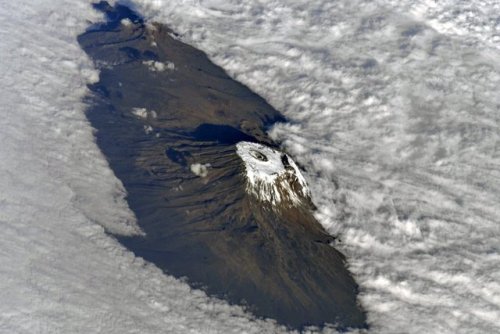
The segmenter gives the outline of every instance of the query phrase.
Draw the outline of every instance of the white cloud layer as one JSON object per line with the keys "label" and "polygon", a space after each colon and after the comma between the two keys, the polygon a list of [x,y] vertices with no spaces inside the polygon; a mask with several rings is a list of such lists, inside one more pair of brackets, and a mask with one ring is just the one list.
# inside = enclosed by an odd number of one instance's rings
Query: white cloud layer
{"label": "white cloud layer", "polygon": [[209,163],[205,164],[195,163],[190,165],[190,170],[196,175],[203,178],[204,176],[205,178],[208,174],[208,170],[211,166]]}
{"label": "white cloud layer", "polygon": [[224,0],[140,1],[139,8],[150,17],[167,23],[187,41],[207,52],[212,59],[235,77],[263,96],[286,115],[293,122],[277,126],[270,132],[309,172],[308,178],[321,222],[331,233],[339,233],[352,270],[361,286],[363,304],[367,309],[373,333],[487,333],[500,332],[500,158],[500,50],[499,1],[478,1],[382,0],[376,1],[278,0],[274,1]]}
{"label": "white cloud layer", "polygon": [[[321,222],[331,233],[340,233],[351,266],[362,288],[362,303],[368,310],[373,333],[492,333],[500,331],[500,258],[499,250],[500,138],[499,119],[500,91],[498,1],[376,1],[278,0],[266,3],[251,1],[153,1],[140,7],[147,15],[166,21],[188,41],[201,48],[239,80],[247,84],[287,115],[293,123],[275,127],[271,132],[301,164],[305,165]],[[255,321],[240,309],[208,297],[136,258],[106,234],[105,230],[123,234],[140,233],[124,200],[125,192],[95,145],[81,102],[86,85],[99,77],[76,42],[76,35],[99,17],[85,1],[32,1],[0,2],[0,70],[2,77],[0,84],[0,227],[0,333],[161,333],[165,332],[242,333],[272,333],[283,331],[270,322]]]}
{"label": "white cloud layer", "polygon": [[164,274],[158,269],[135,257],[105,233],[105,229],[115,233],[126,234],[139,233],[134,217],[124,201],[125,191],[110,169],[94,141],[91,128],[84,115],[84,105],[81,100],[87,92],[86,83],[97,81],[98,75],[76,41],[76,36],[88,26],[89,22],[102,19],[85,1],[22,0],[13,2],[0,0],[0,71],[2,79],[0,87],[0,333],[249,333],[273,333],[284,331],[269,321],[256,321],[240,308],[205,296],[203,292],[190,289],[188,285]]}
{"label": "white cloud layer", "polygon": [[152,60],[147,60],[149,61],[143,61],[143,64],[147,66],[148,66],[149,69],[154,72],[162,72],[166,70],[166,69],[170,70],[174,70],[175,68],[175,64],[171,62],[164,63]]}

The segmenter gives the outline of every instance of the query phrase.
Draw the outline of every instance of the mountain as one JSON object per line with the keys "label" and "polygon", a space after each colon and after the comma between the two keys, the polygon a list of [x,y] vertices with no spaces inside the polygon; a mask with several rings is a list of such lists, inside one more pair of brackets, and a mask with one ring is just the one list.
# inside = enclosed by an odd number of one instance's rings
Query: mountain
{"label": "mountain", "polygon": [[97,142],[113,170],[127,188],[129,205],[136,215],[144,235],[133,237],[115,237],[137,255],[176,277],[185,277],[192,287],[201,287],[208,293],[248,307],[256,316],[272,318],[292,328],[333,323],[339,328],[365,327],[365,314],[357,302],[357,285],[346,267],[344,256],[332,246],[334,238],[326,233],[314,217],[311,195],[301,171],[292,158],[266,135],[266,130],[274,123],[286,119],[260,97],[230,77],[219,67],[210,62],[204,53],[182,42],[176,34],[164,25],[147,23],[125,6],[112,7],[103,2],[95,6],[107,14],[108,21],[92,27],[78,39],[81,46],[93,60],[100,71],[99,81],[90,87],[93,93],[88,99],[87,116],[96,131]]}

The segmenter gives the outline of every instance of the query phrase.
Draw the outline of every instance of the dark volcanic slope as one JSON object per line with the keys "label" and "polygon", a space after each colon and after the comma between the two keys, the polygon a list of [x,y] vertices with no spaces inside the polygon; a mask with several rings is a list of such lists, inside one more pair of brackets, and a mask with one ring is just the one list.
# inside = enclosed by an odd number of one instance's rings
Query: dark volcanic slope
{"label": "dark volcanic slope", "polygon": [[[340,328],[365,326],[365,316],[356,303],[357,286],[345,267],[343,256],[328,244],[332,239],[312,217],[310,201],[305,200],[301,205],[272,207],[269,203],[261,202],[245,191],[244,165],[236,152],[235,144],[241,141],[259,142],[274,145],[265,133],[265,127],[283,118],[279,113],[246,87],[228,77],[224,71],[210,62],[205,54],[175,39],[175,34],[164,26],[158,24],[147,26],[126,7],[111,8],[105,2],[96,6],[107,12],[109,22],[93,28],[79,37],[79,42],[101,71],[100,81],[91,87],[94,93],[89,99],[88,118],[97,130],[97,141],[117,176],[122,180],[129,194],[128,200],[146,237],[119,238],[121,242],[138,255],[154,263],[168,273],[178,277],[186,276],[192,286],[201,286],[210,294],[223,297],[232,302],[246,304],[255,315],[273,318],[286,325],[297,328],[310,324],[337,323]],[[131,20],[132,24],[119,24],[124,16]],[[192,166],[198,166],[198,175],[192,172]]]}

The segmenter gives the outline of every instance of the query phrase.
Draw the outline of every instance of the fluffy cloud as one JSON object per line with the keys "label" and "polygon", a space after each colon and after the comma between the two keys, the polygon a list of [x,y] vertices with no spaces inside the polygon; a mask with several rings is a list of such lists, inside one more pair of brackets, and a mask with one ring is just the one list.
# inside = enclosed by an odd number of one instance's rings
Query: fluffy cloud
{"label": "fluffy cloud", "polygon": [[[263,3],[251,1],[156,1],[138,6],[147,16],[168,22],[187,41],[205,50],[214,60],[285,113],[292,122],[276,126],[271,133],[306,169],[320,220],[331,233],[339,233],[351,267],[356,274],[373,332],[407,332],[472,333],[497,332],[500,327],[499,222],[500,158],[496,149],[500,141],[498,92],[500,84],[497,2],[487,1],[352,1],[298,0]],[[5,332],[28,333],[106,332],[110,333],[215,332],[256,333],[285,331],[269,321],[256,321],[242,310],[206,296],[134,257],[106,234],[105,230],[123,234],[140,233],[124,200],[125,192],[98,150],[84,116],[85,83],[97,80],[97,74],[74,40],[90,21],[99,19],[86,2],[60,1],[2,3],[0,40],[2,80],[0,130],[0,222],[2,229],[0,240],[0,329]]]}
{"label": "fluffy cloud", "polygon": [[206,177],[208,174],[208,168],[212,167],[211,166],[209,163],[205,164],[195,163],[190,165],[190,170],[196,175],[200,177]]}
{"label": "fluffy cloud", "polygon": [[431,1],[423,0],[391,1],[349,1],[301,0],[264,2],[246,1],[195,0],[160,2],[137,1],[146,16],[168,23],[186,41],[202,49],[234,77],[252,88],[285,114],[291,122],[275,126],[270,132],[308,171],[309,183],[318,209],[318,217],[328,230],[341,236],[343,248],[361,286],[363,304],[368,310],[373,332],[405,332],[474,333],[495,332],[500,329],[499,221],[500,167],[499,144],[500,66],[498,22],[498,3],[494,1]]}

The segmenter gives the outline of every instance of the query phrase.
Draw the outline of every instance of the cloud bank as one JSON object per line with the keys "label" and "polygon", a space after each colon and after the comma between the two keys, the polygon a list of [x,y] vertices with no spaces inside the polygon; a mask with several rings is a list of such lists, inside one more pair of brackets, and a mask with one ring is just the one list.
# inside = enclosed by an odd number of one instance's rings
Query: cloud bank
{"label": "cloud bank", "polygon": [[498,242],[500,235],[500,157],[498,149],[500,141],[500,67],[498,1],[348,1],[302,0],[262,2],[248,1],[190,0],[184,1],[137,1],[139,9],[151,18],[167,23],[186,41],[200,48],[234,77],[260,94],[289,118],[290,123],[276,125],[270,132],[308,172],[308,179],[321,223],[332,233],[339,234],[351,267],[361,287],[363,304],[367,309],[373,333],[487,333],[500,331],[500,258]]}
{"label": "cloud bank", "polygon": [[[308,182],[319,210],[318,217],[329,231],[340,235],[352,270],[356,273],[373,332],[487,333],[500,331],[499,212],[500,181],[499,124],[500,87],[498,5],[495,1],[354,1],[298,0],[263,3],[251,1],[164,1],[136,2],[145,15],[168,23],[187,41],[204,50],[238,80],[244,82],[285,113],[292,122],[276,126],[271,133],[307,171]],[[98,75],[76,43],[76,35],[100,18],[86,2],[62,1],[2,2],[0,14],[1,89],[0,146],[0,264],[0,331],[16,333],[159,333],[163,332],[246,333],[272,333],[285,331],[270,321],[257,321],[240,309],[204,295],[137,258],[117,244],[105,231],[123,234],[140,233],[124,200],[125,192],[96,147],[80,101],[87,92],[86,83],[97,81]]]}

